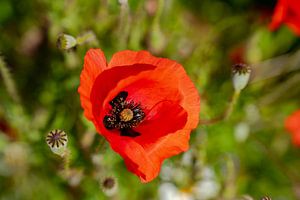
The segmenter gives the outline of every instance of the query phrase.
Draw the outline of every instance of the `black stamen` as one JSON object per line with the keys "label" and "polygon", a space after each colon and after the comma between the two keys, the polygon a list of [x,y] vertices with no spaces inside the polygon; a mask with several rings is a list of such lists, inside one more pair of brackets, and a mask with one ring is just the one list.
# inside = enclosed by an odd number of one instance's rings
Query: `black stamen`
{"label": "black stamen", "polygon": [[117,121],[116,117],[108,115],[106,115],[103,120],[104,125],[107,129],[111,129],[110,130],[115,128],[115,125]]}
{"label": "black stamen", "polygon": [[140,133],[135,131],[131,129],[121,129],[121,136],[123,136],[136,137],[142,135]]}
{"label": "black stamen", "polygon": [[121,91],[114,99],[110,101],[110,105],[114,107],[115,106],[119,104],[120,104],[125,101],[128,95],[128,92],[124,91]]}
{"label": "black stamen", "polygon": [[[109,103],[112,107],[108,115],[106,115],[103,119],[103,123],[106,129],[110,130],[114,129],[118,129],[120,130],[121,136],[125,136],[134,137],[141,135],[141,134],[137,132],[132,130],[132,128],[136,127],[144,119],[145,115],[140,105],[141,104],[137,104],[132,101],[125,101],[128,96],[128,92],[124,91],[121,91],[116,97],[112,99]],[[122,112],[126,109],[128,109],[132,111],[132,116],[130,116],[128,120],[124,120],[124,112]]]}

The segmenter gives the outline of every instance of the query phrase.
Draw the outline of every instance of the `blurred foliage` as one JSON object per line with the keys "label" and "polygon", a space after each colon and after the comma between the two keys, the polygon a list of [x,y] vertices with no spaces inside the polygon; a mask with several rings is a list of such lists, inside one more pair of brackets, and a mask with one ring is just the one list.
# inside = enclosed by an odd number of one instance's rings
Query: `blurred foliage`
{"label": "blurred foliage", "polygon": [[[70,0],[62,1],[40,0],[0,0],[0,51],[1,55],[0,70],[0,199],[165,199],[169,193],[188,199],[258,199],[266,194],[275,200],[300,199],[300,151],[291,144],[290,137],[283,128],[284,118],[300,106],[299,101],[300,93],[299,54],[300,41],[286,26],[275,32],[270,32],[267,28],[276,1],[270,0],[188,0],[129,0],[128,5],[126,0]],[[201,120],[211,119],[223,113],[230,101],[233,91],[231,80],[231,65],[237,62],[244,62],[253,65],[254,75],[252,83],[242,92],[233,114],[229,118],[210,125],[200,124],[192,135],[188,152],[167,160],[164,164],[160,177],[148,184],[141,184],[137,177],[127,171],[122,159],[110,149],[101,136],[96,133],[93,125],[83,117],[77,90],[85,52],[92,47],[102,48],[108,59],[117,51],[127,49],[137,50],[146,49],[158,56],[173,58],[183,65],[201,93]],[[63,159],[51,153],[45,141],[46,134],[53,129],[61,129],[68,133],[70,154],[70,172],[65,176],[63,169]],[[85,42],[68,51],[57,49],[56,44],[59,34],[64,33],[78,37],[90,32],[96,36],[92,40]],[[118,183],[118,193],[108,198],[101,188],[101,180],[108,175],[115,176]],[[289,63],[291,57],[297,61]],[[276,65],[277,72],[272,73]]]}

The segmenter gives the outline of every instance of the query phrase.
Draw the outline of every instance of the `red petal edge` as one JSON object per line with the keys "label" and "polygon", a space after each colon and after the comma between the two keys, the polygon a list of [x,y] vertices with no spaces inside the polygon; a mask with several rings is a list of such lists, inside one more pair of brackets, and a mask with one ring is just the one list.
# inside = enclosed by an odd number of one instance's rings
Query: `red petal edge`
{"label": "red petal edge", "polygon": [[92,90],[93,85],[97,77],[100,73],[106,69],[107,65],[105,56],[103,52],[99,49],[90,49],[86,54],[84,60],[84,64],[83,69],[80,76],[80,84],[78,90],[80,97],[81,105],[84,110],[84,114],[87,119],[92,120],[93,120],[92,105],[90,99],[90,94]]}

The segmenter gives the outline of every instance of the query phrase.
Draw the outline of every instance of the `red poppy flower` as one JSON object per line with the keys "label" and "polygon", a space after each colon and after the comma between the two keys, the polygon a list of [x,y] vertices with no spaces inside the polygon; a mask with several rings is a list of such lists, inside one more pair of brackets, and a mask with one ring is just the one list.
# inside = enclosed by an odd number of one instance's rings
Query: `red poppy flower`
{"label": "red poppy flower", "polygon": [[278,0],[271,23],[270,22],[269,28],[273,31],[277,29],[283,23],[284,23],[290,28],[298,35],[300,36],[300,1],[298,0]]}
{"label": "red poppy flower", "polygon": [[139,176],[142,182],[148,182],[155,178],[158,174],[163,160],[188,149],[188,143],[191,130],[197,126],[199,118],[199,95],[194,85],[187,75],[182,66],[174,61],[168,59],[155,57],[146,51],[140,51],[136,52],[127,50],[116,53],[107,65],[103,52],[99,49],[92,49],[87,52],[84,61],[84,66],[80,78],[80,85],[78,89],[80,96],[81,104],[84,110],[84,115],[93,122],[98,132],[105,137],[110,144],[112,149],[121,155],[124,159],[128,170]]}
{"label": "red poppy flower", "polygon": [[300,110],[299,110],[295,112],[286,119],[285,124],[286,129],[292,134],[292,140],[295,145],[300,147]]}

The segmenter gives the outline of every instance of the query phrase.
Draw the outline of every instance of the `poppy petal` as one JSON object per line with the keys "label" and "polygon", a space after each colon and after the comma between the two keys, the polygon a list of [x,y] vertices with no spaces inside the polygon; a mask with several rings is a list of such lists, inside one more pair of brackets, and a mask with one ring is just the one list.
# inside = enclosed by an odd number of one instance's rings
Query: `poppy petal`
{"label": "poppy petal", "polygon": [[123,158],[125,162],[127,169],[138,176],[142,182],[148,182],[152,180],[156,177],[160,170],[160,165],[157,165],[157,163],[153,163],[149,157],[148,156],[143,147],[136,142],[131,138],[129,137],[120,136],[117,134],[115,134],[108,138],[108,140],[112,149],[116,152],[120,154]]}
{"label": "poppy petal", "polygon": [[285,22],[294,32],[295,33],[300,36],[300,16],[298,17],[294,16],[296,17],[287,18],[286,22]]}
{"label": "poppy petal", "polygon": [[[110,92],[119,82],[127,77],[133,77],[138,76],[138,74],[143,72],[146,71],[151,70],[156,67],[151,65],[138,64],[137,65],[114,67],[106,70],[99,74],[94,83],[90,96],[93,107],[92,107],[95,125],[103,124],[102,123],[103,119],[104,101]],[[112,98],[107,101],[110,101],[116,96],[112,97]],[[108,102],[104,105],[108,106],[109,104]],[[118,93],[120,92],[119,90]]]}
{"label": "poppy petal", "polygon": [[[184,127],[187,118],[187,114],[181,106],[177,105],[173,102],[168,101],[164,101],[155,106],[150,112],[143,125],[142,124],[135,130],[142,134],[141,136],[134,138],[121,136],[116,132],[109,132],[101,125],[100,130],[110,142],[112,148],[117,152],[125,159],[125,163],[128,169],[140,177],[142,182],[148,182],[154,179],[158,175],[163,159],[169,157],[170,154],[179,153],[186,149],[189,137],[189,134],[186,134],[185,137],[168,137],[168,134],[172,134],[183,127]],[[159,155],[156,155],[158,151],[164,149],[166,146],[167,150],[163,150]],[[169,141],[171,138],[175,141]]]}
{"label": "poppy petal", "polygon": [[178,104],[174,102],[170,101],[163,101],[156,104],[146,116],[146,118],[143,123],[138,126],[138,127],[134,129],[142,135],[134,140],[142,145],[147,152],[152,151],[153,147],[159,139],[167,135],[168,134],[173,133],[183,128],[186,123],[187,119],[187,114],[185,110]]}
{"label": "poppy petal", "polygon": [[283,23],[285,23],[291,30],[295,32],[295,34],[300,35],[300,14],[299,16],[300,10],[300,2],[297,0],[279,0],[276,5],[272,19],[271,23],[269,25],[269,29],[272,31],[276,30]]}
{"label": "poppy petal", "polygon": [[103,52],[99,49],[90,49],[86,54],[84,60],[84,66],[80,76],[80,85],[78,89],[80,96],[81,105],[84,110],[84,115],[90,120],[94,119],[93,118],[92,109],[92,105],[90,101],[90,94],[94,83],[97,77],[107,66],[105,57]]}
{"label": "poppy petal", "polygon": [[188,150],[189,146],[189,144],[190,134],[191,130],[183,129],[179,130],[172,134],[170,134],[166,136],[160,140],[160,148],[156,148],[154,152],[154,149],[149,156],[154,159],[155,157],[158,161],[162,162],[165,159],[172,156],[177,155],[177,154]]}
{"label": "poppy petal", "polygon": [[271,23],[269,25],[270,30],[273,31],[277,29],[281,24],[284,20],[285,16],[286,18],[288,8],[287,5],[287,0],[279,0],[275,8]]}
{"label": "poppy petal", "polygon": [[285,124],[286,129],[291,132],[295,132],[299,130],[300,130],[300,110],[297,111],[293,113],[286,119]]}
{"label": "poppy petal", "polygon": [[[137,76],[128,78],[121,81],[119,83],[111,92],[107,97],[106,102],[107,102],[115,96],[122,90],[128,91],[130,95],[128,98],[141,103],[147,108],[152,107],[158,102],[164,100],[168,100],[179,101],[181,106],[188,112],[188,120],[185,129],[193,129],[197,126],[199,121],[200,99],[198,92],[193,83],[190,79],[181,65],[174,61],[168,59],[162,58],[156,58],[150,55],[152,57],[145,60],[150,61],[157,63],[157,67],[153,70],[141,73]],[[144,64],[150,64],[150,62]],[[142,85],[144,87],[139,87]]]}
{"label": "poppy petal", "polygon": [[150,64],[155,66],[160,60],[159,58],[152,56],[149,52],[145,51],[137,51],[126,50],[115,53],[114,55],[113,55],[108,65],[109,67],[122,66],[140,64]]}
{"label": "poppy petal", "polygon": [[[171,102],[161,102],[148,115],[149,119],[145,119],[145,123],[140,125],[136,130],[142,133],[141,136],[136,138],[135,141],[142,145],[150,159],[155,164],[160,167],[164,159],[170,157],[187,150],[189,146],[190,130],[182,130],[185,124],[187,119],[187,114],[182,108],[182,107]],[[176,116],[176,118],[173,117]]]}

